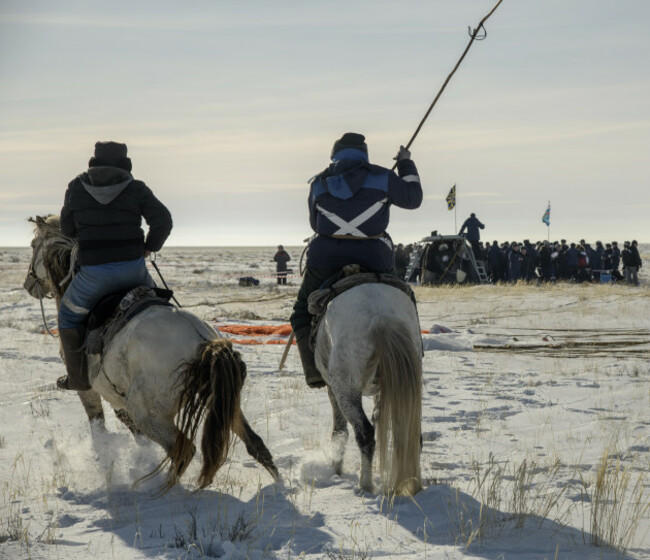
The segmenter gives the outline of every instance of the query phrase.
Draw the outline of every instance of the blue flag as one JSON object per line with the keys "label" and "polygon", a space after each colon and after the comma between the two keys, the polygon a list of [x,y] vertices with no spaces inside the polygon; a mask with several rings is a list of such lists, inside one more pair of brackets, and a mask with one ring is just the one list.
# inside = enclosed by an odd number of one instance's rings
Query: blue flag
{"label": "blue flag", "polygon": [[454,185],[450,190],[448,196],[447,194],[446,200],[448,208],[448,210],[452,210],[455,207],[456,203],[456,185]]}
{"label": "blue flag", "polygon": [[548,226],[550,226],[550,213],[551,209],[550,202],[542,218],[542,222],[543,222]]}

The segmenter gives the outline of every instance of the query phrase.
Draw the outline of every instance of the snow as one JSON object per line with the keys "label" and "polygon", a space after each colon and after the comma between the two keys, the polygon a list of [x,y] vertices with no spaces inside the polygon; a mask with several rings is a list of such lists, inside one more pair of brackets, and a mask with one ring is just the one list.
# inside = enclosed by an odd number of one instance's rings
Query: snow
{"label": "snow", "polygon": [[[365,558],[438,559],[579,559],[650,558],[648,542],[650,492],[645,478],[650,466],[650,286],[642,273],[642,286],[586,285],[416,288],[424,345],[423,445],[422,466],[425,488],[411,500],[358,491],[359,454],[352,436],[347,445],[343,476],[337,476],[329,465],[331,411],[326,392],[306,387],[294,347],[282,372],[277,370],[285,345],[237,345],[249,367],[242,404],[249,421],[270,448],[282,477],[276,484],[237,442],[227,463],[207,490],[194,492],[199,462],[196,457],[180,483],[164,496],[155,496],[160,477],[135,487],[134,483],[158,464],[164,454],[153,442],[136,441],[106,406],[108,433],[91,429],[76,394],[57,391],[53,382],[64,372],[56,339],[42,333],[40,305],[21,288],[29,259],[29,249],[0,249],[0,553],[0,558],[135,559],[215,558],[234,559],[361,559]],[[300,279],[291,276],[288,286],[277,287],[272,275],[273,248],[169,248],[156,261],[180,304],[211,324],[287,324]],[[260,278],[260,286],[247,288],[237,286],[240,275]],[[55,304],[47,299],[44,312],[53,327]],[[295,262],[301,249],[289,248]]]}

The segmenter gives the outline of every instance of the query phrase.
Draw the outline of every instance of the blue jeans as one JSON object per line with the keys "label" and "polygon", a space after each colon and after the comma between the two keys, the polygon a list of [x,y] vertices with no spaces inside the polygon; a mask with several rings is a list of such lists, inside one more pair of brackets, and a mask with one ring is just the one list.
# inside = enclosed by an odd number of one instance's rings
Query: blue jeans
{"label": "blue jeans", "polygon": [[140,285],[155,286],[154,282],[147,270],[144,258],[135,260],[80,267],[66,291],[62,299],[58,315],[59,329],[74,328],[81,328],[89,312],[103,297],[111,293],[129,289]]}

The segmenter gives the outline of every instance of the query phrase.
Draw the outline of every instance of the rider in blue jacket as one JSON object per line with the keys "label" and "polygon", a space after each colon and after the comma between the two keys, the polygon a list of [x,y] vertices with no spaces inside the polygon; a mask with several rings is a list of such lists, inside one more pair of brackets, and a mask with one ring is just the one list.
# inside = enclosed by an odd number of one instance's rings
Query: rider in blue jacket
{"label": "rider in blue jacket", "polygon": [[313,352],[309,347],[311,319],[307,306],[308,296],[328,279],[339,272],[347,264],[358,264],[368,271],[392,272],[394,268],[392,240],[386,231],[391,205],[407,209],[419,208],[423,195],[416,166],[410,158],[410,152],[402,146],[397,156],[397,174],[388,169],[369,163],[367,146],[363,134],[347,133],[335,142],[331,154],[331,164],[311,180],[308,202],[311,226],[316,235],[310,243],[307,254],[307,266],[291,318],[291,323],[296,338],[307,383],[312,388],[324,387],[324,382],[315,365]]}

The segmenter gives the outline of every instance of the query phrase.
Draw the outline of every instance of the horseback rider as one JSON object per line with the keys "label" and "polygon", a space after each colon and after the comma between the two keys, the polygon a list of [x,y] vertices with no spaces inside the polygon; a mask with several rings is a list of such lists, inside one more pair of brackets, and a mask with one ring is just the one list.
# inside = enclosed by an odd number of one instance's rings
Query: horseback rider
{"label": "horseback rider", "polygon": [[334,143],[331,155],[331,164],[311,180],[308,201],[311,227],[316,233],[309,245],[307,253],[307,265],[291,318],[291,323],[296,339],[307,384],[313,388],[323,387],[325,383],[316,367],[313,350],[309,346],[311,316],[308,310],[308,296],[328,279],[341,271],[345,265],[358,264],[369,272],[394,272],[394,257],[392,241],[387,232],[390,204],[407,209],[419,208],[423,194],[417,170],[408,150],[402,146],[396,156],[398,173],[369,163],[367,146],[363,134],[346,133]]}
{"label": "horseback rider", "polygon": [[[96,143],[94,153],[89,162],[89,169],[71,181],[66,192],[60,220],[62,233],[78,240],[77,270],[62,299],[58,315],[60,339],[68,375],[57,379],[57,387],[76,391],[91,389],[86,369],[83,348],[85,322],[91,309],[106,295],[140,285],[155,286],[146,268],[145,259],[151,253],[161,249],[172,228],[172,219],[169,211],[155,196],[149,187],[131,175],[132,166],[125,144],[110,141]],[[142,216],[150,227],[146,239],[141,226]]]}

